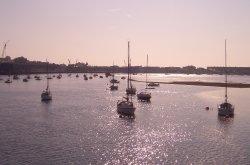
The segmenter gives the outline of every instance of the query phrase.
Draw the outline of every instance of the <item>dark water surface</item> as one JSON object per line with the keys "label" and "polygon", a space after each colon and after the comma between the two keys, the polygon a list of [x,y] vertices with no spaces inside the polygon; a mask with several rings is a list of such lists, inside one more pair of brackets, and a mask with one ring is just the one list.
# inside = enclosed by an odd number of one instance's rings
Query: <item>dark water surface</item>
{"label": "dark water surface", "polygon": [[[224,88],[172,85],[162,85],[152,91],[152,99],[150,103],[138,102],[135,96],[133,100],[136,107],[135,119],[119,118],[116,112],[116,102],[124,96],[126,84],[126,80],[121,80],[118,91],[112,92],[108,90],[108,78],[96,78],[84,82],[83,76],[78,77],[63,75],[62,79],[54,79],[50,81],[50,86],[53,93],[53,100],[47,103],[41,102],[40,96],[42,91],[46,86],[45,78],[39,82],[33,79],[26,83],[19,79],[8,85],[0,80],[0,164],[102,164],[222,164],[250,164],[250,131],[249,127],[250,123],[250,89],[229,89],[229,101],[235,105],[235,118],[226,119],[217,117],[217,105],[224,101]],[[186,75],[150,75],[153,80],[195,80],[222,81],[224,77],[202,75],[198,76]],[[236,76],[231,78],[231,81],[250,82],[250,76]],[[144,83],[134,83],[138,91],[145,87]],[[144,76],[138,75],[134,77],[143,80]],[[206,106],[210,107],[209,111],[204,110]],[[117,75],[118,80],[122,75]]]}

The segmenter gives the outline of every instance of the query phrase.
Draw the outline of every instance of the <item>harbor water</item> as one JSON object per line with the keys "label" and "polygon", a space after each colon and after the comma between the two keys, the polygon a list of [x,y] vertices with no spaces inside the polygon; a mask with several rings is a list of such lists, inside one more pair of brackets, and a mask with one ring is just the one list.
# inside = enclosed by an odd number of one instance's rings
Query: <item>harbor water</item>
{"label": "harbor water", "polygon": [[[250,123],[250,88],[228,88],[229,102],[235,106],[235,114],[233,118],[218,117],[217,105],[224,101],[224,88],[216,87],[160,84],[160,88],[150,89],[152,95],[151,102],[139,102],[135,95],[133,99],[136,109],[134,119],[119,117],[116,111],[116,104],[125,94],[127,80],[121,80],[122,73],[115,76],[120,81],[119,90],[109,91],[109,78],[95,78],[85,81],[81,73],[77,79],[73,73],[70,78],[64,73],[61,79],[53,78],[50,82],[50,88],[54,99],[49,102],[41,102],[41,93],[46,87],[45,75],[41,75],[42,80],[36,81],[33,74],[29,82],[22,82],[24,76],[10,84],[3,83],[8,78],[1,75],[0,88],[0,165],[40,164],[44,165],[59,164],[70,164],[74,165],[89,164],[235,164],[250,164],[250,131],[249,127]],[[149,81],[215,81],[223,82],[223,75],[182,75],[148,74]],[[230,76],[227,81],[238,82],[250,82],[250,76]],[[145,83],[133,82],[138,92],[145,87]],[[131,78],[139,80],[145,80],[145,75],[138,74]]]}

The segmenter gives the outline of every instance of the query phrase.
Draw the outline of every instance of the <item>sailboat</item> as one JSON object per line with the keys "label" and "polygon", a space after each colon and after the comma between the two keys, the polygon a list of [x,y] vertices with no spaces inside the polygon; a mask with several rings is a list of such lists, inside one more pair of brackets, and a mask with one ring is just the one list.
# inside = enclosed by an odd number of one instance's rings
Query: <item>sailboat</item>
{"label": "sailboat", "polygon": [[134,95],[136,92],[136,88],[132,86],[131,79],[131,65],[130,61],[131,63],[130,54],[130,42],[128,42],[128,70],[127,85],[126,94],[129,94]]}
{"label": "sailboat", "polygon": [[218,115],[223,116],[230,116],[234,115],[234,106],[228,102],[227,87],[227,58],[226,43],[226,39],[225,41],[225,102],[221,103],[218,107]]}
{"label": "sailboat", "polygon": [[110,86],[110,90],[118,90],[118,86],[114,84],[118,82],[117,81],[114,77],[114,62],[113,65],[113,72],[112,79],[109,81],[113,84]]}
{"label": "sailboat", "polygon": [[137,94],[137,99],[143,101],[150,101],[151,97],[151,93],[147,91],[147,87],[148,89],[147,84],[147,76],[148,62],[148,54],[147,56],[147,60],[146,75],[146,86],[145,90],[144,90]]}
{"label": "sailboat", "polygon": [[9,74],[8,75],[8,79],[4,82],[8,84],[11,83],[12,83],[11,77],[10,74],[10,64],[8,66],[8,70]]}
{"label": "sailboat", "polygon": [[[52,100],[52,93],[50,92],[49,85],[49,79],[47,78],[47,85],[46,89],[42,92],[41,96],[41,100],[44,101],[48,101]],[[48,78],[48,63],[47,65],[47,76]]]}
{"label": "sailboat", "polygon": [[[120,117],[125,116],[134,117],[134,113],[136,109],[134,106],[133,102],[132,101],[132,96],[129,97],[128,92],[125,97],[123,97],[121,101],[120,99],[117,103],[117,113],[118,113]],[[127,86],[128,88],[126,89],[129,89],[129,81],[127,81]],[[128,54],[128,61],[129,59],[129,52]],[[129,47],[129,41],[128,43],[128,49]],[[128,73],[128,78],[129,76],[129,71]],[[129,69],[129,65],[128,63],[128,67]]]}
{"label": "sailboat", "polygon": [[10,76],[8,76],[8,79],[4,82],[7,83],[12,83],[12,79],[11,81]]}

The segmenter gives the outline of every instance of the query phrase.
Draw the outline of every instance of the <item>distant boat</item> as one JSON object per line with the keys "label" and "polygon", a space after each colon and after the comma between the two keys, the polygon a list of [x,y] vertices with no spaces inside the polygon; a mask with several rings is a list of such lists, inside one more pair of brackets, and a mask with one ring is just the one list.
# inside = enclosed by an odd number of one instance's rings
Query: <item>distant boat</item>
{"label": "distant boat", "polygon": [[[47,79],[47,85],[46,89],[42,92],[41,96],[41,100],[44,101],[48,101],[52,100],[52,94],[49,87],[49,79]],[[48,63],[47,65],[47,78],[48,76]]]}
{"label": "distant boat", "polygon": [[113,77],[110,81],[110,83],[120,83],[120,81],[119,81],[113,78],[115,77],[111,76]]}
{"label": "distant boat", "polygon": [[[121,101],[120,99],[117,103],[117,112],[119,115],[119,117],[127,116],[132,117],[134,117],[134,113],[136,108],[135,107],[132,101],[132,96],[129,97],[128,93],[126,93],[126,97],[123,97]],[[129,83],[131,82],[127,81],[127,84],[129,90]],[[128,62],[129,60],[129,50],[128,52]],[[129,49],[129,41],[128,43],[128,51]],[[129,71],[128,73],[128,81],[129,79]],[[129,61],[128,63],[128,69],[129,67]]]}
{"label": "distant boat", "polygon": [[111,76],[111,73],[107,72],[105,73],[105,77],[107,77]]}
{"label": "distant boat", "polygon": [[226,39],[225,41],[225,102],[221,103],[218,107],[218,115],[223,116],[230,116],[234,115],[234,106],[228,102],[227,87],[227,58],[226,43]]}
{"label": "distant boat", "polygon": [[148,83],[148,86],[153,87],[159,87],[160,84],[155,82],[150,82],[152,83]]}
{"label": "distant boat", "polygon": [[119,83],[119,81],[114,78],[114,63],[113,65],[113,70],[112,79],[109,81],[113,84],[110,86],[110,90],[118,90],[118,86],[116,85],[115,84],[115,83]]}
{"label": "distant boat", "polygon": [[123,80],[127,78],[124,76],[122,76],[121,79],[123,79]]}
{"label": "distant boat", "polygon": [[99,78],[103,78],[102,74],[101,76],[100,74]]}
{"label": "distant boat", "polygon": [[137,94],[137,96],[138,100],[145,101],[150,101],[151,97],[151,93],[147,91],[147,75],[148,61],[148,54],[147,56],[147,60],[146,75],[146,86],[145,90],[144,90]]}
{"label": "distant boat", "polygon": [[37,80],[41,80],[40,76],[35,76],[36,81]]}
{"label": "distant boat", "polygon": [[126,94],[131,94],[132,95],[136,94],[136,89],[137,88],[133,87],[131,80],[131,64],[130,60],[131,62],[130,55],[130,44],[128,41],[128,72],[127,83]]}
{"label": "distant boat", "polygon": [[57,77],[57,79],[61,79],[62,78],[62,74],[59,74]]}
{"label": "distant boat", "polygon": [[13,80],[18,80],[19,79],[18,75],[14,75],[13,78]]}
{"label": "distant boat", "polygon": [[24,77],[23,82],[28,82],[28,80],[29,79],[25,78]]}
{"label": "distant boat", "polygon": [[11,81],[10,77],[4,82],[7,83],[12,83],[12,79]]}
{"label": "distant boat", "polygon": [[10,69],[8,67],[9,72],[8,79],[4,82],[9,84],[10,83],[12,83],[12,81],[10,75]]}
{"label": "distant boat", "polygon": [[77,79],[79,76],[77,73],[76,75]]}
{"label": "distant boat", "polygon": [[86,74],[83,75],[84,79],[84,80],[88,80],[88,78]]}

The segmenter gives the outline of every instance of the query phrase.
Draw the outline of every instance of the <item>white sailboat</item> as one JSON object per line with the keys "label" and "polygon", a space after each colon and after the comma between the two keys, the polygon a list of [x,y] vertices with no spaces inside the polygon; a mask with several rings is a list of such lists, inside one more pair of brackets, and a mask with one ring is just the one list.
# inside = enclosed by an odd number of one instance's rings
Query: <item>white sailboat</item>
{"label": "white sailboat", "polygon": [[138,100],[145,101],[150,101],[151,97],[151,93],[147,91],[147,87],[148,89],[147,84],[147,76],[148,62],[148,54],[147,56],[147,60],[146,75],[146,86],[145,90],[144,90],[137,94],[137,96]]}
{"label": "white sailboat", "polygon": [[128,42],[128,70],[127,85],[126,94],[128,94],[132,95],[136,94],[136,88],[132,86],[131,79],[131,66],[130,51],[130,42]]}
{"label": "white sailboat", "polygon": [[[117,103],[117,113],[118,113],[120,117],[125,116],[134,117],[134,113],[136,109],[134,106],[133,102],[132,101],[132,96],[129,97],[128,92],[125,97],[123,97],[121,101],[120,99]],[[129,81],[127,81],[127,84],[128,88],[126,89],[129,89]],[[129,52],[128,54],[128,61],[129,59]],[[129,71],[128,73],[128,80],[129,78]],[[128,49],[129,47],[129,41],[128,43]],[[129,69],[129,65],[128,63],[128,67]]]}
{"label": "white sailboat", "polygon": [[[52,94],[49,87],[49,79],[47,78],[47,85],[46,89],[42,92],[41,96],[41,100],[44,101],[48,101],[52,100]],[[48,78],[48,63],[47,65],[47,76]]]}
{"label": "white sailboat", "polygon": [[234,106],[228,102],[227,87],[227,58],[226,43],[226,39],[225,41],[225,102],[221,103],[218,107],[218,115],[223,116],[230,116],[234,115]]}

